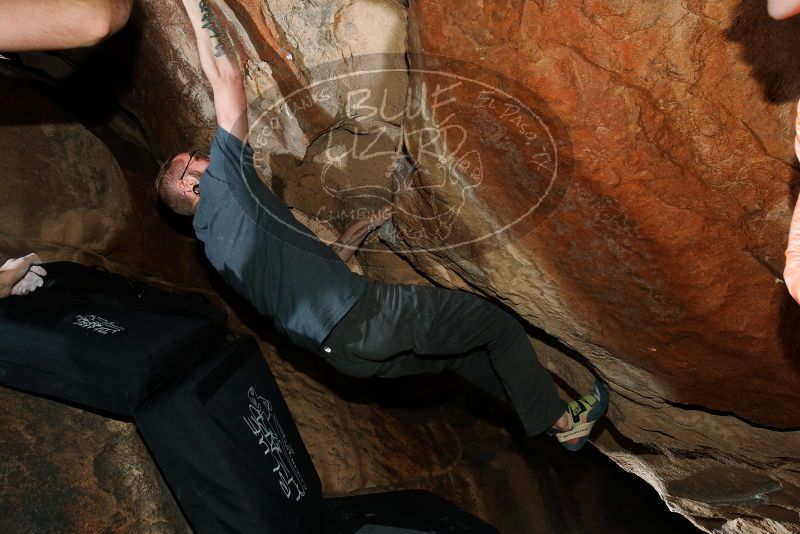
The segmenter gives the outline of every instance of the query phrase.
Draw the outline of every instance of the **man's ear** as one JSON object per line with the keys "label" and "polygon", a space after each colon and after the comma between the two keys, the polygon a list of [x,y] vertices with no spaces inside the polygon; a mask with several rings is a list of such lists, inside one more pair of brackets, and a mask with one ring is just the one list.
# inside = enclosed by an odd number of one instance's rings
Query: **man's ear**
{"label": "man's ear", "polygon": [[179,189],[182,193],[190,193],[199,194],[199,180],[191,175],[187,175],[176,183]]}

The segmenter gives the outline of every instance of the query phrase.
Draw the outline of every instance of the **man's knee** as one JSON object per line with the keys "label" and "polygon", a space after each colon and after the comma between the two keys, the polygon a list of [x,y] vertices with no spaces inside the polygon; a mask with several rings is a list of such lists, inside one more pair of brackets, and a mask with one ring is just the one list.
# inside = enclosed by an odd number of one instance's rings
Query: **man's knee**
{"label": "man's knee", "polygon": [[527,336],[523,324],[519,318],[494,304],[490,303],[494,309],[487,316],[487,323],[492,330],[493,340],[489,345],[490,349],[499,345],[512,345],[519,342],[523,339],[527,340]]}
{"label": "man's knee", "polygon": [[472,293],[456,290],[448,290],[458,294],[459,298],[450,304],[457,307],[461,313],[471,315],[465,322],[489,329],[496,337],[501,336],[524,335],[524,328],[521,322],[517,317],[489,299]]}
{"label": "man's knee", "polygon": [[520,320],[514,315],[493,302],[484,299],[485,305],[485,320],[496,329],[506,333],[511,331],[524,330]]}

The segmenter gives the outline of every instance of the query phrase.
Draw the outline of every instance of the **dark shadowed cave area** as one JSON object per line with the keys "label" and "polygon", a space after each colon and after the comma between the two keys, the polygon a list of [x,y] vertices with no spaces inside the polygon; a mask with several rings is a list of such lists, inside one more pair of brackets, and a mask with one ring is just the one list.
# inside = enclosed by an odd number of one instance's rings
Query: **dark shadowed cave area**
{"label": "dark shadowed cave area", "polygon": [[[255,334],[284,395],[329,497],[411,487],[434,491],[507,533],[792,533],[800,531],[800,389],[799,312],[778,279],[798,174],[790,140],[799,76],[793,77],[799,24],[768,20],[759,2],[585,2],[575,11],[564,2],[480,2],[368,0],[228,0],[228,12],[251,106],[251,120],[280,125],[259,152],[263,180],[318,234],[335,235],[347,227],[347,215],[392,200],[398,234],[391,239],[371,237],[356,263],[366,276],[393,282],[440,285],[474,292],[501,304],[524,321],[537,352],[566,397],[586,388],[597,373],[612,389],[611,409],[591,445],[572,455],[548,437],[526,438],[512,410],[452,375],[383,380],[347,378],[286,340],[223,282],[206,261],[189,222],[158,205],[152,185],[160,162],[175,152],[208,146],[214,124],[211,93],[200,69],[187,20],[178,1],[140,0],[126,29],[93,49],[11,54],[0,62],[0,135],[4,163],[0,253],[4,259],[35,251],[47,261],[70,260],[149,280],[159,286],[202,292],[229,312],[229,325],[235,332]],[[133,424],[6,388],[0,389],[0,532],[190,532],[189,527]],[[513,133],[514,116],[474,112],[475,89],[458,89],[441,113],[453,114],[466,136],[454,158],[480,153],[481,178],[443,175],[424,137],[437,118],[408,110],[436,106],[424,88],[439,81],[433,72],[455,72],[516,95],[546,124],[562,174],[543,190],[541,161],[525,159],[527,137]],[[378,65],[380,74],[326,83],[337,98],[277,114],[274,103],[328,76],[353,72]],[[354,111],[347,92],[366,86],[372,96]],[[408,161],[403,175],[415,188],[396,188],[394,171]],[[378,158],[357,158],[356,143],[380,153]],[[328,166],[331,146],[347,156]],[[480,240],[490,229],[508,224],[509,230]],[[768,49],[786,62],[768,61]]]}

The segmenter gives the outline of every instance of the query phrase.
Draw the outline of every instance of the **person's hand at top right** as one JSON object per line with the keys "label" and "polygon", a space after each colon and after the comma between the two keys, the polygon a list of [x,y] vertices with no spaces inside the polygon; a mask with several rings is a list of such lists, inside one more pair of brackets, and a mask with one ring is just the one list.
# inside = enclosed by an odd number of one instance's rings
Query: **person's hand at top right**
{"label": "person's hand at top right", "polygon": [[800,13],[800,0],[768,0],[768,11],[771,17],[778,20],[789,18]]}
{"label": "person's hand at top right", "polygon": [[[786,259],[784,271],[784,281],[789,292],[796,302],[800,303],[800,202],[796,202],[791,222],[787,247],[785,253]],[[782,20],[800,14],[800,0],[768,0],[768,12],[771,17],[778,20]],[[796,117],[796,133],[794,145],[798,160],[800,160],[800,101]]]}

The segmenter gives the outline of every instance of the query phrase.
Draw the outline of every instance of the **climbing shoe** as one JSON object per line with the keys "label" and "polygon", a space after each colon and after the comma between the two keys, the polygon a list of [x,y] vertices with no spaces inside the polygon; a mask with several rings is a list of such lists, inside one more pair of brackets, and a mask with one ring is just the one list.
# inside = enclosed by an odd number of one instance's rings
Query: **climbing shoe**
{"label": "climbing shoe", "polygon": [[591,430],[596,421],[605,413],[608,407],[609,393],[607,388],[599,379],[595,384],[592,393],[587,394],[574,401],[568,403],[568,410],[572,423],[572,429],[563,432],[551,431],[562,445],[569,450],[574,451],[580,450],[588,440]]}

